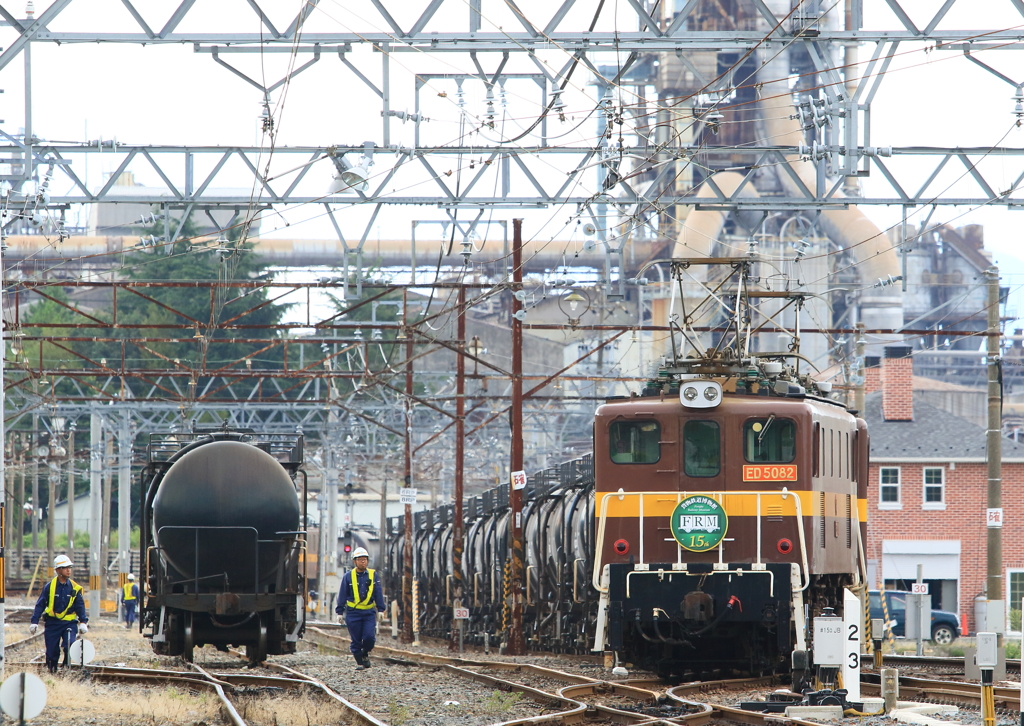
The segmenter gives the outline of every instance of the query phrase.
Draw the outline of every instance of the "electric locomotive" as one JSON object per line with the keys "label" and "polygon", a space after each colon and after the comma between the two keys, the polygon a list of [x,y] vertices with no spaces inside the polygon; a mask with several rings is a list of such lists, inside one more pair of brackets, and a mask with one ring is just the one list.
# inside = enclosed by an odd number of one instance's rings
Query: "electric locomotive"
{"label": "electric locomotive", "polygon": [[593,586],[600,594],[594,651],[613,651],[668,675],[695,674],[726,667],[753,674],[807,669],[807,618],[830,606],[841,610],[843,588],[862,586],[869,439],[864,421],[829,396],[830,385],[812,381],[784,364],[780,354],[777,360],[682,361],[645,388],[643,395],[602,405],[595,414],[595,535]]}
{"label": "electric locomotive", "polygon": [[152,434],[147,451],[148,461],[142,473],[143,500],[140,550],[144,569],[140,627],[158,655],[179,655],[191,662],[194,648],[209,643],[224,651],[230,646],[245,646],[248,659],[257,664],[269,654],[293,653],[304,628],[303,533],[298,525],[305,520],[305,475],[300,469],[303,458],[302,435],[258,435],[251,431],[216,429],[189,433]]}

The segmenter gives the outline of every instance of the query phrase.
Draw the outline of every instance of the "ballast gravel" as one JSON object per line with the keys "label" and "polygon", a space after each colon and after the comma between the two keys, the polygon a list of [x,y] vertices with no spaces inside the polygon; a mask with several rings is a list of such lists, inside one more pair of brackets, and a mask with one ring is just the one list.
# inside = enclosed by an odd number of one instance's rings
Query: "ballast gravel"
{"label": "ballast gravel", "polygon": [[[563,706],[537,702],[526,696],[505,692],[432,666],[413,666],[389,659],[383,652],[373,654],[373,668],[357,672],[351,656],[324,655],[307,643],[300,643],[299,654],[271,658],[271,662],[281,663],[320,680],[347,699],[392,726],[480,726],[556,712]],[[43,646],[42,640],[10,653],[6,665],[7,676],[24,669],[42,677],[48,689],[48,707],[31,723],[40,726],[179,726],[214,726],[223,722],[216,699],[210,694],[166,687],[98,682],[75,671],[51,677],[41,666]],[[181,659],[157,656],[137,630],[129,631],[107,618],[91,625],[88,637],[97,648],[96,664],[158,669],[183,669]],[[633,672],[615,678],[593,659],[541,654],[513,658],[473,651],[462,654],[467,660],[530,663],[599,680],[619,680],[651,677],[649,673]],[[250,698],[272,708],[266,712],[242,702],[245,719],[254,726],[284,723],[272,710],[294,705],[295,696],[276,694],[269,699],[256,693]],[[490,675],[553,693],[569,683],[528,672],[465,666]],[[695,700],[731,706],[766,697],[771,688],[748,690],[722,690],[691,697]],[[247,670],[241,660],[211,648],[196,650],[196,663],[211,671]],[[660,705],[639,705],[626,699],[583,699],[588,702],[605,702],[617,708],[670,718],[676,717],[677,703],[662,713]],[[298,704],[299,709],[325,707],[314,721],[306,717],[295,721],[323,726],[346,723],[341,713],[322,703]],[[378,643],[389,648],[449,656],[446,644],[434,641],[415,648],[398,644],[385,633]],[[937,714],[932,718],[972,726],[983,726],[982,714],[976,709],[961,709],[955,714]],[[886,716],[848,717],[832,722],[846,726],[891,726],[895,722]],[[28,622],[6,622],[5,635],[8,644],[28,636]],[[997,726],[1016,726],[1020,721],[1017,712],[997,713]],[[345,631],[327,626],[324,630],[340,636]],[[661,692],[665,687],[645,686]]]}

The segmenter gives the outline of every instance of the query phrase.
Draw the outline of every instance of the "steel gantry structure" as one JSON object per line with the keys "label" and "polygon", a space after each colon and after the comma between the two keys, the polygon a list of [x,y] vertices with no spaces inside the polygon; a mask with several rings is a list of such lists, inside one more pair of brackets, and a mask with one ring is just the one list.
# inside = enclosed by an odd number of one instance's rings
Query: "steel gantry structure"
{"label": "steel gantry structure", "polygon": [[[171,249],[190,214],[229,210],[243,238],[260,215],[303,207],[328,216],[344,247],[344,290],[354,266],[357,306],[403,286],[373,287],[360,269],[364,249],[385,208],[428,206],[441,210],[467,241],[485,215],[544,213],[594,224],[599,244],[619,263],[606,265],[604,284],[626,277],[629,244],[662,232],[684,207],[761,215],[895,204],[906,212],[941,206],[1021,208],[1024,204],[1024,149],[1011,146],[891,146],[872,132],[872,105],[894,61],[910,50],[960,55],[1014,90],[1017,106],[1006,106],[1007,126],[1024,119],[1022,78],[1000,69],[990,56],[1024,47],[1024,1],[1004,0],[1015,21],[1002,28],[951,29],[946,19],[967,0],[946,0],[936,12],[915,20],[899,0],[885,0],[892,27],[866,27],[862,0],[828,4],[806,0],[726,0],[734,25],[703,22],[703,0],[631,0],[620,4],[497,0],[371,0],[354,8],[308,0],[290,17],[248,0],[257,31],[237,32],[243,19],[230,15],[213,29],[203,2],[184,0],[163,18],[133,0],[109,3],[121,14],[99,13],[80,0],[57,0],[22,11],[0,1],[0,84],[23,87],[23,115],[0,124],[0,177],[5,183],[0,225],[49,237],[58,255],[70,229],[65,216],[82,205],[147,204],[162,209],[162,244]],[[24,323],[16,306],[23,296],[44,295],[52,280],[4,280],[5,322],[13,350],[4,383],[7,424],[41,409],[61,418],[91,417],[91,479],[95,484],[103,403],[128,411],[138,430],[194,416],[269,429],[330,430],[333,437],[352,424],[405,441],[407,472],[413,451],[467,426],[466,436],[498,435],[514,383],[526,384],[524,430],[566,400],[545,390],[557,378],[573,383],[572,364],[552,376],[511,371],[468,350],[465,336],[408,322],[373,325],[401,352],[378,368],[369,367],[371,341],[353,334],[369,324],[326,319],[248,329],[242,320],[200,320],[172,312],[175,322],[126,329],[117,319],[117,295],[146,295],[146,286],[188,284],[209,294],[274,287],[265,281],[172,282],[62,281],[110,290],[111,310],[103,316],[67,304],[72,321],[60,325]],[[259,142],[253,143],[242,117],[225,108],[219,126],[233,132],[225,143],[131,142],[51,139],[32,114],[42,100],[33,82],[33,47],[88,62],[90,49],[103,45],[167,50],[197,57],[263,105]],[[288,88],[318,73],[359,98],[348,103],[358,137],[311,142],[282,130],[281,111]],[[450,392],[451,370],[418,371],[413,385],[412,370],[428,350],[449,352],[459,358],[460,379],[469,360],[503,385],[499,392]],[[208,353],[226,342],[250,345],[276,359],[272,367],[253,363],[256,353],[208,366]],[[96,344],[141,350],[144,362],[123,354],[95,361],[86,351]],[[126,171],[159,180],[151,187],[128,189],[118,181]],[[885,180],[882,193],[858,194],[857,181],[869,175]],[[277,58],[285,63],[271,79],[249,67]],[[505,292],[517,269],[507,269],[485,285]],[[85,171],[102,159],[111,174],[99,180]],[[753,119],[765,130],[745,136],[732,132]],[[297,361],[291,353],[327,346],[322,355]],[[666,81],[668,66],[689,80],[677,87]],[[739,182],[724,184],[719,172],[739,173]],[[363,368],[341,362],[358,352]],[[117,419],[120,441],[131,436]],[[47,78],[49,97],[60,84]]]}
{"label": "steel gantry structure", "polygon": [[[951,0],[918,24],[897,0],[885,0],[897,24],[884,28],[863,28],[862,0],[820,7],[817,0],[804,0],[794,9],[778,0],[735,0],[729,7],[751,6],[754,18],[746,29],[692,29],[701,0],[679,3],[669,12],[652,0],[631,0],[616,12],[565,0],[555,8],[539,3],[433,0],[412,12],[405,1],[373,0],[357,15],[311,0],[295,16],[276,21],[254,0],[248,2],[259,32],[195,32],[203,4],[185,0],[166,18],[153,18],[129,0],[121,0],[120,31],[109,31],[111,18],[77,14],[82,3],[59,0],[27,18],[0,3],[4,43],[0,61],[0,79],[11,79],[14,59],[25,61],[25,132],[2,134],[3,178],[18,186],[52,169],[45,207],[52,212],[79,204],[148,203],[184,212],[224,208],[250,211],[278,205],[372,205],[372,220],[350,236],[363,242],[384,205],[427,205],[447,210],[610,206],[626,219],[665,214],[674,205],[692,202],[696,187],[678,190],[668,183],[682,165],[715,167],[738,150],[726,142],[654,138],[659,112],[701,127],[719,123],[707,115],[743,86],[756,86],[761,103],[781,109],[790,107],[783,77],[745,76],[732,68],[717,74],[687,59],[710,49],[756,59],[767,69],[785,52],[801,54],[821,93],[821,103],[808,111],[805,139],[770,138],[742,147],[747,177],[769,167],[791,181],[781,194],[762,200],[715,186],[699,206],[758,210],[827,209],[851,204],[840,192],[845,178],[876,174],[888,180],[889,194],[857,198],[858,205],[947,205],[1019,207],[1024,201],[1024,149],[1008,147],[949,148],[891,147],[871,135],[871,104],[893,60],[913,48],[960,54],[1019,91],[1024,79],[998,69],[985,53],[1020,49],[1024,8],[1019,0],[1005,0],[1021,21],[1009,28],[951,29],[943,21],[963,0]],[[67,55],[95,44],[177,47],[209,58],[217,70],[260,96],[268,113],[263,144],[187,145],[99,142],[55,143],[37,135],[32,125],[31,47],[58,44]],[[362,86],[377,103],[365,116],[381,119],[370,142],[347,141],[325,146],[291,145],[275,137],[271,98],[292,80],[329,64],[340,87]],[[452,117],[489,133],[444,137],[425,132],[425,88],[432,97],[475,83],[488,100],[477,109],[451,106]],[[687,64],[701,93],[681,97],[649,92],[657,82],[644,59],[677,57]],[[359,185],[329,194],[315,170],[343,171],[362,153],[377,161],[366,190]],[[519,114],[529,133],[504,135],[495,129],[495,91],[518,84]],[[566,140],[554,128],[566,113],[606,120],[617,133]],[[294,60],[278,80],[254,79],[238,59],[287,53]],[[158,176],[164,188],[130,196],[115,184],[119,172],[142,168]],[[84,178],[87,158],[100,155],[117,170],[100,184]],[[939,180],[944,169],[955,169],[969,177],[967,187],[946,188]],[[415,131],[396,144],[396,124],[412,121]],[[811,180],[793,167],[808,163],[815,168]],[[997,180],[987,162],[997,157],[1003,169]],[[398,110],[398,102],[412,98],[414,110]],[[870,47],[868,58],[859,60],[857,45]],[[578,95],[570,109],[564,100],[571,91]],[[167,237],[173,240],[178,230],[168,221]]]}

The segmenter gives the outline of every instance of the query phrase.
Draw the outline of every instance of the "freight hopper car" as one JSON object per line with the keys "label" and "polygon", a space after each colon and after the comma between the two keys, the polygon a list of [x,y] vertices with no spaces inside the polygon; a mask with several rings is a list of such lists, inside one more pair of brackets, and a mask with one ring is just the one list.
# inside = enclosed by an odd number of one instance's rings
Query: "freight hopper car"
{"label": "freight hopper car", "polygon": [[808,619],[827,607],[842,611],[843,587],[862,588],[869,442],[865,422],[829,396],[830,385],[795,375],[779,361],[754,362],[745,376],[717,379],[684,374],[649,384],[641,396],[608,402],[596,411],[594,464],[596,481],[593,586],[600,594],[594,650],[612,651],[669,675],[692,676],[723,668],[749,673],[794,672],[795,679],[807,670]]}
{"label": "freight hopper car", "polygon": [[144,501],[141,531],[141,560],[145,569],[140,628],[158,655],[179,655],[191,662],[194,648],[210,644],[224,651],[230,646],[244,646],[250,662],[261,662],[269,654],[293,653],[304,626],[303,534],[298,524],[305,519],[305,476],[302,470],[303,442],[301,435],[258,435],[252,432],[220,429],[208,432],[152,434],[147,451],[148,460],[142,474]]}
{"label": "freight hopper car", "polygon": [[[598,601],[589,579],[592,559],[594,463],[589,455],[532,474],[524,491],[523,518],[527,580],[524,589],[524,627],[529,647],[567,653],[589,653]],[[464,507],[463,605],[470,613],[463,630],[466,643],[498,646],[503,639],[510,615],[505,598],[509,581],[509,484],[505,484],[467,500]],[[421,634],[447,638],[450,633],[457,589],[452,566],[454,507],[447,506],[414,514],[412,532],[412,566],[417,613],[415,622]],[[401,602],[404,566],[404,517],[388,519],[386,576],[390,597]]]}

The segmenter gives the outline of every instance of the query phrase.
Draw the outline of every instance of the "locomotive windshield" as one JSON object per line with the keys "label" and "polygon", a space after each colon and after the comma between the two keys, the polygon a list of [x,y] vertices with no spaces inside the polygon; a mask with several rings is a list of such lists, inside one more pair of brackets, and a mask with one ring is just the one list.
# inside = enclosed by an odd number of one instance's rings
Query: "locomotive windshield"
{"label": "locomotive windshield", "polygon": [[748,420],[744,426],[744,452],[746,461],[752,463],[789,463],[795,458],[796,448],[796,426],[794,421],[778,419],[773,415],[767,418]]}
{"label": "locomotive windshield", "polygon": [[660,427],[657,421],[650,420],[626,422],[621,420],[610,425],[610,445],[609,449],[612,461],[619,464],[630,463],[657,463],[660,458]]}
{"label": "locomotive windshield", "polygon": [[696,477],[707,477],[718,476],[720,469],[720,436],[718,423],[714,421],[696,420],[689,420],[684,427],[684,471],[687,476]]}

